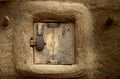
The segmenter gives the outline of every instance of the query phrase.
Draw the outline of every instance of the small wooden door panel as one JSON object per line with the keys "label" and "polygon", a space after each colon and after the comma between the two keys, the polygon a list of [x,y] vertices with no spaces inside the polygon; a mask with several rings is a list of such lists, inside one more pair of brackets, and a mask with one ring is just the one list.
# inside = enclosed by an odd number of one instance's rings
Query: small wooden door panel
{"label": "small wooden door panel", "polygon": [[35,46],[34,49],[34,60],[35,64],[54,64],[63,65],[74,64],[74,24],[72,23],[34,23],[34,39],[36,40],[38,28],[39,25],[43,27],[43,29],[42,29],[44,41],[46,45],[44,45],[44,47],[42,51],[38,51]]}

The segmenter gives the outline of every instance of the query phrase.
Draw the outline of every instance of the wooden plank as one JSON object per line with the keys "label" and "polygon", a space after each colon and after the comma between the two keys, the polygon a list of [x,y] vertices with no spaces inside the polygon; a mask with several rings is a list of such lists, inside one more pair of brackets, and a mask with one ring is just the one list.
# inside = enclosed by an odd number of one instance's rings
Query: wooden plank
{"label": "wooden plank", "polygon": [[54,60],[58,60],[58,63],[61,64],[74,64],[74,24],[72,23],[60,23],[58,28],[54,28],[55,32],[54,33],[55,36],[54,37],[55,44],[54,42]]}
{"label": "wooden plank", "polygon": [[[52,34],[53,36],[52,32],[53,34],[53,29],[49,29],[49,31],[46,23],[43,23],[44,29],[43,30],[43,34],[44,40],[46,44],[44,47],[45,48],[41,51],[36,50],[36,46],[35,48],[35,52],[34,50],[35,55],[34,59],[35,57],[35,63],[38,64],[47,64],[47,62],[53,58],[53,55],[51,51],[52,51],[52,48],[53,50],[51,39],[52,41]],[[33,27],[35,28],[34,31],[35,32],[37,32],[36,31],[37,29],[37,25]],[[36,33],[35,33],[34,33],[34,37],[36,40]],[[39,23],[38,22],[38,24],[39,24]]]}

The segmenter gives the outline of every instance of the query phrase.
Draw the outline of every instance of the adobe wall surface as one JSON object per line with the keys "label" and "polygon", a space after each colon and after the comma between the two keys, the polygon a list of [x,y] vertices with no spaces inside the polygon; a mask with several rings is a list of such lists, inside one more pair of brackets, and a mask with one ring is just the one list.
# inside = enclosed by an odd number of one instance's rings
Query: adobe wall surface
{"label": "adobe wall surface", "polygon": [[[41,1],[52,1],[67,2],[72,4],[73,3],[82,4],[86,6],[88,8],[92,15],[93,24],[94,32],[93,30],[94,43],[95,47],[94,50],[94,54],[92,53],[88,56],[92,57],[90,58],[91,62],[95,62],[90,64],[92,64],[92,66],[89,66],[90,73],[87,73],[87,77],[84,78],[89,79],[119,79],[120,77],[120,66],[119,68],[120,62],[120,57],[119,59],[120,53],[120,35],[119,33],[120,29],[119,25],[120,27],[120,1],[118,0],[74,0],[38,0]],[[16,44],[23,45],[25,44],[21,41],[16,41],[14,36],[18,37],[18,39],[24,39],[19,36],[24,35],[26,35],[30,28],[27,28],[26,25],[24,26],[20,23],[22,22],[27,24],[25,19],[24,16],[28,16],[29,18],[29,15],[25,15],[26,11],[27,11],[28,14],[31,14],[31,11],[26,10],[27,8],[30,9],[31,7],[25,4],[29,2],[28,0],[20,0],[14,1],[10,0],[5,2],[0,2],[0,79],[40,79],[38,78],[33,78],[35,77],[28,78],[24,78],[19,75],[15,68],[16,68],[15,61],[15,56],[16,54],[14,48],[18,49],[19,50],[21,51],[25,49],[24,47],[19,49],[19,45],[18,47]],[[8,27],[3,27],[2,25],[3,19],[5,15],[9,16],[10,20],[10,23]],[[108,17],[109,17],[114,21],[106,22],[109,20]],[[19,31],[17,33],[17,29],[18,27]],[[82,78],[77,78],[80,79],[84,79]],[[33,2],[36,0],[32,0]],[[14,45],[15,45],[17,46],[15,47]],[[89,61],[89,59],[86,60]],[[24,32],[22,31],[25,30]],[[94,58],[95,55],[95,60]]]}

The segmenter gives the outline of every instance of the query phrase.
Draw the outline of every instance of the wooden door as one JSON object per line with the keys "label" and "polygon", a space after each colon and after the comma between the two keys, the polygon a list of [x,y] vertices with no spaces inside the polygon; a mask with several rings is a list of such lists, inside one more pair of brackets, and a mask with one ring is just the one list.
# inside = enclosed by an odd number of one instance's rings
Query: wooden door
{"label": "wooden door", "polygon": [[[72,23],[34,23],[34,38],[36,41],[37,33],[40,30],[41,30],[43,35],[44,41],[46,45],[45,44],[43,50],[40,51],[36,49],[36,45],[34,48],[34,60],[35,64],[54,64],[63,65],[74,64],[74,24]],[[43,30],[37,28],[40,27],[44,27],[41,29]]]}

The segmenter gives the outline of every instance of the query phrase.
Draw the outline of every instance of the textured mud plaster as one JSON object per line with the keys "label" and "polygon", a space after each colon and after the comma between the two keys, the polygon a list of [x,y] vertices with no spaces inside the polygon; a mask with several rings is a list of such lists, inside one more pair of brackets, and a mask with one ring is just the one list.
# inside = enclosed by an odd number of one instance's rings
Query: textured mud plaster
{"label": "textured mud plaster", "polygon": [[[13,52],[12,48],[13,42],[12,43],[13,37],[13,28],[11,28],[15,25],[13,24],[11,24],[7,27],[3,27],[2,24],[3,20],[4,22],[5,13],[7,16],[11,16],[9,17],[10,19],[12,15],[13,14],[8,12],[10,11],[9,8],[7,10],[6,7],[4,4],[0,3],[0,79],[3,79],[14,78],[15,74],[14,72],[15,72],[14,68],[13,59],[14,55],[13,57]],[[12,17],[11,21],[14,23],[14,21]]]}
{"label": "textured mud plaster", "polygon": [[[36,1],[33,2],[31,1],[21,6],[22,7],[21,12],[19,23],[14,29],[14,43],[15,63],[17,74],[18,72],[20,76],[27,77],[42,77],[47,76],[53,78],[82,78],[82,79],[90,77],[92,78],[93,73],[91,72],[94,70],[95,66],[94,64],[95,56],[93,48],[94,48],[93,37],[93,32],[92,19],[91,15],[89,11],[84,5],[75,3],[50,2],[48,1],[44,2]],[[37,65],[33,64],[33,49],[30,47],[29,42],[29,41],[33,34],[33,23],[34,21],[38,21],[41,19],[56,19],[61,20],[59,19],[66,20],[74,20],[75,24],[75,57],[76,63],[73,65]],[[22,13],[22,10],[26,12]]]}

